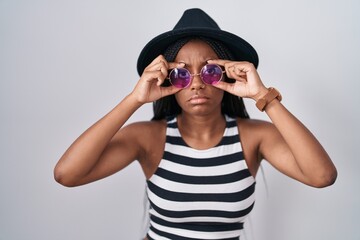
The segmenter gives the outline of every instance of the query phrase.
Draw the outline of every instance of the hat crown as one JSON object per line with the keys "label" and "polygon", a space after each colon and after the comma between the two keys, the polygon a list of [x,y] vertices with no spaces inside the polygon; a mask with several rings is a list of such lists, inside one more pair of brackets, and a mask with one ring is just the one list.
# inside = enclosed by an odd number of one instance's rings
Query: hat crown
{"label": "hat crown", "polygon": [[258,56],[255,49],[250,44],[240,37],[229,32],[220,29],[216,22],[206,13],[202,10],[198,8],[193,8],[185,11],[173,29],[157,36],[147,43],[141,52],[138,59],[137,68],[139,75],[141,75],[146,67],[157,57],[165,52],[169,45],[175,42],[179,39],[187,37],[203,37],[215,40],[221,42],[232,54],[234,58],[230,60],[243,61],[248,61],[252,63],[257,67],[258,65]]}
{"label": "hat crown", "polygon": [[197,8],[192,8],[194,9],[189,9],[185,11],[180,19],[173,29],[174,30],[186,29],[191,28],[207,28],[216,29],[220,30],[220,29],[216,22],[207,14],[202,10]]}

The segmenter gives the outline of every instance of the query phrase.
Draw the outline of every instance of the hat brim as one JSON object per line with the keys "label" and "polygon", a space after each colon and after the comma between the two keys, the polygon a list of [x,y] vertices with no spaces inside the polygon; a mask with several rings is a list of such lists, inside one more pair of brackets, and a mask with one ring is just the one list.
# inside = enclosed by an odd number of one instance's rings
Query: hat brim
{"label": "hat brim", "polygon": [[253,63],[256,68],[257,68],[259,62],[257,52],[248,42],[236,35],[226,31],[209,28],[192,28],[188,29],[181,29],[169,31],[162,34],[154,38],[144,47],[139,56],[137,64],[137,70],[140,76],[146,67],[158,56],[164,52],[168,46],[179,39],[186,37],[193,36],[199,36],[213,39],[221,42],[230,50],[236,61],[247,61]]}

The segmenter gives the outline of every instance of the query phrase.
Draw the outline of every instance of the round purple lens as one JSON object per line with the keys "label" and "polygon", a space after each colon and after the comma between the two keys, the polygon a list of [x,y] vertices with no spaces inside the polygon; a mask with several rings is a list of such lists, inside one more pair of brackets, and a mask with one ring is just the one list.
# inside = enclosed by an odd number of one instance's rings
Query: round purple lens
{"label": "round purple lens", "polygon": [[170,81],[172,85],[178,88],[186,88],[190,83],[191,79],[191,75],[189,71],[187,69],[183,68],[175,68],[170,72],[169,77]]}
{"label": "round purple lens", "polygon": [[219,66],[215,64],[206,64],[202,69],[200,75],[204,83],[214,85],[212,84],[217,84],[222,78],[223,72],[220,66]]}

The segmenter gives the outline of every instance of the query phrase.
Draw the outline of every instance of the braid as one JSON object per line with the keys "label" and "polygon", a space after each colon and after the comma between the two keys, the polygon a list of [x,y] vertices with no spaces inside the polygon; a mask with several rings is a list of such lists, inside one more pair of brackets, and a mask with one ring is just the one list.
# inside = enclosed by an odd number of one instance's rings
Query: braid
{"label": "braid", "polygon": [[[165,59],[169,62],[173,62],[181,48],[192,39],[199,39],[203,41],[209,45],[214,51],[220,59],[236,60],[235,59],[232,54],[227,47],[220,42],[209,38],[203,37],[185,37],[187,38],[182,38],[171,44],[166,49],[163,54]],[[176,100],[174,95],[170,95],[162,98],[154,102],[153,105],[154,116],[151,120],[160,120],[172,115],[176,115],[181,113],[181,108],[178,104]],[[227,92],[224,92],[221,109],[223,114],[226,114],[231,117],[250,118],[247,112],[242,98],[238,97]],[[229,82],[234,82],[234,80],[228,78],[224,74],[224,81]],[[170,81],[166,81],[161,85],[165,87],[170,85]]]}
{"label": "braid", "polygon": [[203,37],[199,37],[199,39],[203,40],[205,42],[213,49],[220,59],[223,59],[234,60],[233,54],[224,46],[221,42],[215,41],[211,39]]}
{"label": "braid", "polygon": [[[158,120],[163,119],[168,116],[175,115],[181,113],[181,108],[178,104],[176,100],[174,95],[171,95],[164,97],[154,102],[153,101],[153,106],[154,116],[151,120]],[[187,38],[182,38],[175,42],[169,45],[163,54],[165,59],[169,62],[174,62],[175,59],[177,55],[180,50],[185,44],[191,40],[190,36]],[[171,85],[169,81],[165,80],[161,86],[166,87]]]}
{"label": "braid", "polygon": [[189,38],[182,38],[167,47],[167,48],[164,52],[164,54],[163,54],[165,58],[168,62],[173,62],[175,59],[179,51],[185,44],[189,42],[192,38],[188,37]]}
{"label": "braid", "polygon": [[[231,117],[249,118],[249,116],[247,112],[242,98],[238,97],[227,92],[224,92],[224,96],[222,102],[222,113],[225,114],[229,115]],[[229,51],[227,47],[220,42],[208,38],[200,37],[200,39],[207,43],[214,51],[218,56],[220,59],[235,60],[232,53]],[[234,82],[234,80],[228,78],[225,74],[225,82],[230,82],[230,83]]]}

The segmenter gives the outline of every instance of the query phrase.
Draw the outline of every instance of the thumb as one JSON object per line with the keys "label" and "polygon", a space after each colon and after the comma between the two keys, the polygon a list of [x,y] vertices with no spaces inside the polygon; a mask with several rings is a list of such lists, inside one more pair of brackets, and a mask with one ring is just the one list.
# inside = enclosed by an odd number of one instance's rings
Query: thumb
{"label": "thumb", "polygon": [[229,92],[229,91],[231,87],[232,86],[228,83],[221,81],[217,83],[218,84],[211,85],[219,89]]}
{"label": "thumb", "polygon": [[168,86],[170,87],[161,87],[162,97],[163,97],[167,96],[172,95],[180,91],[182,89],[172,86]]}

